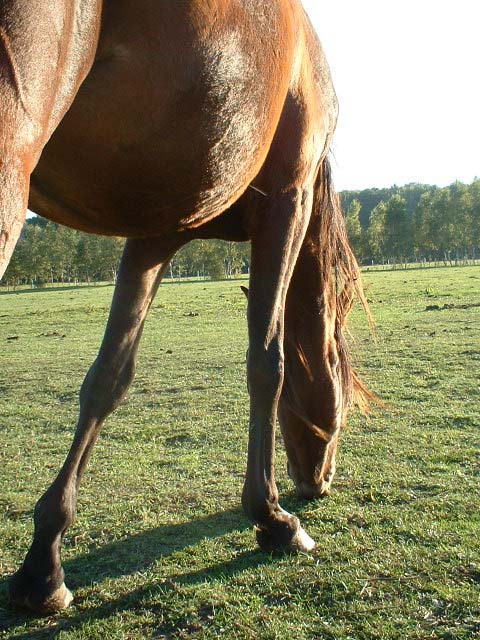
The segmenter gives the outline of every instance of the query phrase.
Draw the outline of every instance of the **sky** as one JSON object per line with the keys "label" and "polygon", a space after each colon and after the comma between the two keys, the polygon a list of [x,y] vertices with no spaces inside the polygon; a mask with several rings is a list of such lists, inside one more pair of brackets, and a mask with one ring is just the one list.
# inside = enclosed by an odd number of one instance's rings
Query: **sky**
{"label": "sky", "polygon": [[480,0],[303,0],[327,55],[340,105],[340,115],[333,147],[333,170],[337,189],[359,189],[417,182],[444,186],[458,180],[469,183],[480,174]]}

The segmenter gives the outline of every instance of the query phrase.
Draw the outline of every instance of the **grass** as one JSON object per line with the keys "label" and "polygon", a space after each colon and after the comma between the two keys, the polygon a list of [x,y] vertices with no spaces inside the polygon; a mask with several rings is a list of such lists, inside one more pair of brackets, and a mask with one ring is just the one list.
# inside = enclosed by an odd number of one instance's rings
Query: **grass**
{"label": "grass", "polygon": [[246,347],[245,300],[237,282],[164,284],[153,306],[141,346],[136,381],[126,402],[106,423],[82,486],[77,520],[66,536],[63,555],[68,584],[75,592],[74,606],[60,615],[42,619],[12,609],[7,602],[7,578],[21,562],[31,540],[33,504],[53,478],[69,447],[76,418],[78,389],[101,339],[112,293],[110,285],[0,294],[0,440],[0,639],[194,639],[233,638],[357,640],[370,639],[463,639],[480,637],[480,518],[479,469],[480,267],[365,273],[367,293],[377,325],[377,343],[373,343],[360,310],[353,313],[354,358],[369,384],[387,404],[368,422],[354,413],[343,436],[333,494],[327,501],[298,501],[286,473],[285,457],[280,440],[277,449],[277,478],[283,506],[296,513],[318,546],[311,554],[269,556],[256,549],[251,528],[239,508],[246,456],[248,405],[244,372]]}

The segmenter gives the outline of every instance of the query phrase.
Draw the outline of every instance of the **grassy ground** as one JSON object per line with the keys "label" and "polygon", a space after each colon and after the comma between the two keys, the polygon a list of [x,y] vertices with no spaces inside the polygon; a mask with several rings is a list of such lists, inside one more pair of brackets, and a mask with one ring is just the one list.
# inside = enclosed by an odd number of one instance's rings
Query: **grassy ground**
{"label": "grassy ground", "polygon": [[63,556],[68,585],[75,591],[74,606],[62,615],[41,619],[14,610],[7,604],[7,577],[20,564],[31,539],[33,505],[60,466],[71,439],[76,416],[77,391],[101,339],[113,289],[108,286],[0,294],[0,638],[119,639],[181,638],[350,639],[463,639],[480,637],[480,516],[479,473],[480,267],[424,270],[367,273],[365,278],[377,328],[377,345],[371,340],[360,311],[354,313],[355,358],[369,385],[389,404],[368,422],[354,414],[342,440],[334,492],[327,501],[301,502],[296,498],[286,474],[281,441],[278,446],[277,473],[283,506],[297,513],[319,546],[310,554],[271,557],[257,550],[251,529],[239,506],[247,444],[247,397],[244,372],[246,344],[245,301],[237,282],[164,284],[154,304],[142,344],[136,381],[126,403],[107,421],[82,487],[77,520],[66,536]]}

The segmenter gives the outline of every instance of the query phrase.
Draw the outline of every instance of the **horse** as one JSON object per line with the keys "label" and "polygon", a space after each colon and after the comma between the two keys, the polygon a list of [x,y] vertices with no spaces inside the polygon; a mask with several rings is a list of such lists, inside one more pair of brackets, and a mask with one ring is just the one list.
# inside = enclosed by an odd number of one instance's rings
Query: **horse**
{"label": "horse", "polygon": [[35,506],[33,541],[22,565],[10,580],[10,600],[43,615],[68,607],[73,597],[66,586],[60,555],[63,536],[74,519],[78,489],[103,421],[123,400],[134,377],[136,356],[147,313],[172,256],[184,244],[199,237],[251,242],[251,270],[247,310],[249,337],[247,379],[250,399],[249,440],[242,505],[255,530],[259,546],[266,551],[309,551],[315,545],[295,516],[280,508],[274,468],[275,425],[278,418],[288,458],[288,471],[301,497],[310,498],[327,495],[334,475],[338,438],[352,401],[363,402],[369,395],[352,368],[343,330],[354,297],[364,300],[358,266],[347,239],[340,203],[332,184],[328,156],[339,110],[325,55],[300,0],[186,0],[159,3],[154,0],[53,0],[3,0],[0,6],[0,277],[4,272],[24,223],[27,205],[46,219],[91,233],[126,237],[125,245],[103,341],[81,387],[79,417],[73,441],[61,470]]}

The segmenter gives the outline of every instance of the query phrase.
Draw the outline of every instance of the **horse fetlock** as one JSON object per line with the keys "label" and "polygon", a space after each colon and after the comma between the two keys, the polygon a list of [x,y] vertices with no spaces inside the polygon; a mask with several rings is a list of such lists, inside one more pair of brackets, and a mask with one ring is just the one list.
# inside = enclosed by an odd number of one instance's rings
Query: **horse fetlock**
{"label": "horse fetlock", "polygon": [[261,523],[267,522],[274,518],[275,511],[279,509],[278,502],[278,495],[276,492],[272,492],[269,498],[265,498],[264,494],[258,495],[245,484],[242,494],[242,504],[245,514],[254,525]]}
{"label": "horse fetlock", "polygon": [[41,615],[45,615],[54,613],[68,607],[74,598],[62,579],[64,575],[63,568],[56,572],[54,576],[42,577],[34,576],[23,565],[11,578],[9,587],[10,599],[13,604],[23,607]]}

